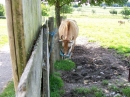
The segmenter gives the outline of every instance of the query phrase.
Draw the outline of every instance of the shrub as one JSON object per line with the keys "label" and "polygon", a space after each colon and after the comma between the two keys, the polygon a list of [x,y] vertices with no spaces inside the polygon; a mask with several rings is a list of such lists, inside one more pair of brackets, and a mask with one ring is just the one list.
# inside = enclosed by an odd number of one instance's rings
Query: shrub
{"label": "shrub", "polygon": [[3,4],[0,4],[0,16],[4,16],[4,8]]}
{"label": "shrub", "polygon": [[114,9],[113,9],[109,11],[111,15],[112,14],[117,14],[117,11]]}
{"label": "shrub", "polygon": [[49,16],[49,12],[48,14],[49,11],[49,8],[43,4],[41,4],[41,10],[42,16]]}
{"label": "shrub", "polygon": [[61,7],[61,9],[60,13],[72,13],[73,12],[73,8],[69,5],[63,5],[65,6]]}
{"label": "shrub", "polygon": [[123,11],[122,9],[120,13],[126,17],[130,15],[130,8],[126,7],[124,7]]}

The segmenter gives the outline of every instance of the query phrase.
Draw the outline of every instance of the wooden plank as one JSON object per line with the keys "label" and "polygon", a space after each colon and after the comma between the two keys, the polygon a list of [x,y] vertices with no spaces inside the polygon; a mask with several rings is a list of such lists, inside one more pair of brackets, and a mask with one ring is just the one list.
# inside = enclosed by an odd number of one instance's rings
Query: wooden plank
{"label": "wooden plank", "polygon": [[11,0],[5,0],[6,14],[7,22],[8,34],[9,38],[10,52],[12,64],[13,77],[15,90],[16,92],[17,88],[19,79],[18,74],[17,65],[16,54],[15,50],[16,52],[15,44],[14,33],[13,26],[13,22],[12,9],[12,5],[10,4],[12,4]]}
{"label": "wooden plank", "polygon": [[[41,97],[41,84],[42,72],[43,56],[43,33],[41,33],[38,40],[37,41],[31,56],[24,71],[22,75],[19,83],[17,92],[16,97]],[[41,32],[43,32],[42,29]]]}
{"label": "wooden plank", "polygon": [[12,0],[11,5],[12,3],[12,10],[13,22],[13,26],[14,36],[15,44],[16,52],[15,50],[16,54],[17,65],[18,71],[18,80],[19,80],[21,76],[26,65],[26,60],[27,62],[26,57],[25,42],[24,29],[23,24],[24,26],[23,19],[23,13],[22,4],[22,0]]}
{"label": "wooden plank", "polygon": [[42,97],[50,97],[50,89],[49,84],[50,86],[49,81],[49,72],[50,68],[49,63],[49,52],[48,43],[48,39],[49,35],[47,34],[49,34],[47,25],[43,25],[43,58],[45,63],[43,67],[43,93]]}
{"label": "wooden plank", "polygon": [[38,36],[39,33],[38,33],[41,26],[41,10],[40,3],[41,5],[41,0],[33,0],[33,2],[29,0],[6,0],[6,8],[7,12],[6,12],[8,27],[9,36],[10,46],[10,50],[12,62],[13,74],[14,79],[15,89],[16,90],[19,80],[23,72],[27,62],[31,54],[32,49],[35,41]]}

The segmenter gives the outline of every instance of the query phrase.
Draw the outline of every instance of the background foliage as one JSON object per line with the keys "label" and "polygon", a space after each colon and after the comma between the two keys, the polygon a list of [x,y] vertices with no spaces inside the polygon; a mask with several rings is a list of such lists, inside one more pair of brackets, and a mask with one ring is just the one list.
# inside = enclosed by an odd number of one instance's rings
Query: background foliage
{"label": "background foliage", "polygon": [[3,4],[0,4],[0,16],[4,16],[5,12]]}

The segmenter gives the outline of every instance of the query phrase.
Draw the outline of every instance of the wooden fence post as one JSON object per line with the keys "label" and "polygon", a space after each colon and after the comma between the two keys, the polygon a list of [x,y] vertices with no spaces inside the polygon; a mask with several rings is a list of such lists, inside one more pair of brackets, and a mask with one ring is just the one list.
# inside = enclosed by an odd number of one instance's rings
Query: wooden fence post
{"label": "wooden fence post", "polygon": [[49,63],[49,54],[48,41],[48,36],[49,38],[48,33],[49,35],[48,30],[47,24],[46,26],[44,23],[43,28],[43,61],[44,59],[43,66],[43,82],[42,80],[43,86],[42,85],[43,89],[43,92],[42,97],[50,97],[50,90],[49,77],[50,74],[49,73],[50,68]]}
{"label": "wooden fence post", "polygon": [[10,51],[12,63],[13,78],[14,83],[15,91],[17,91],[18,82],[19,80],[18,71],[16,57],[16,55],[15,48],[16,50],[15,45],[14,31],[13,26],[13,21],[12,8],[12,4],[11,6],[12,2],[11,0],[5,0],[6,12],[7,24],[9,39]]}
{"label": "wooden fence post", "polygon": [[50,74],[53,74],[54,70],[55,54],[54,47],[54,37],[56,32],[54,30],[54,17],[49,17],[48,25],[49,29],[49,43],[50,41],[49,49],[50,57],[49,55],[50,59],[49,57],[50,61]]}

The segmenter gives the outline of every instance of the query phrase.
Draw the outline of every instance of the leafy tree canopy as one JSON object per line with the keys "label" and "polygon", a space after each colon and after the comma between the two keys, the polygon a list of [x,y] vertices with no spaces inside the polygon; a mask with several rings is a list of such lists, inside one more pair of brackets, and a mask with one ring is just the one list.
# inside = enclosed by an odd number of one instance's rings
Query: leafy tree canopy
{"label": "leafy tree canopy", "polygon": [[72,2],[78,1],[80,3],[78,4],[86,3],[90,3],[92,5],[99,5],[103,2],[104,2],[108,5],[110,5],[116,3],[122,5],[126,3],[127,3],[128,0],[47,0],[50,5],[54,5],[55,7],[56,23],[57,21],[56,25],[57,23],[57,28],[60,24],[60,11],[63,5],[64,6],[66,3],[67,5],[70,4]]}
{"label": "leafy tree canopy", "polygon": [[123,5],[123,4],[127,3],[128,0],[46,0],[48,1],[50,5],[54,5],[58,2],[59,3],[61,7],[66,4],[70,4],[70,2],[76,2],[74,1],[80,2],[80,4],[89,2],[91,5],[98,5],[102,3],[103,2],[104,2],[109,5],[116,3],[119,4]]}
{"label": "leafy tree canopy", "polygon": [[71,4],[69,3],[75,1],[73,0],[47,0],[50,5],[56,5],[54,4],[59,3],[60,7],[61,7],[66,4]]}

